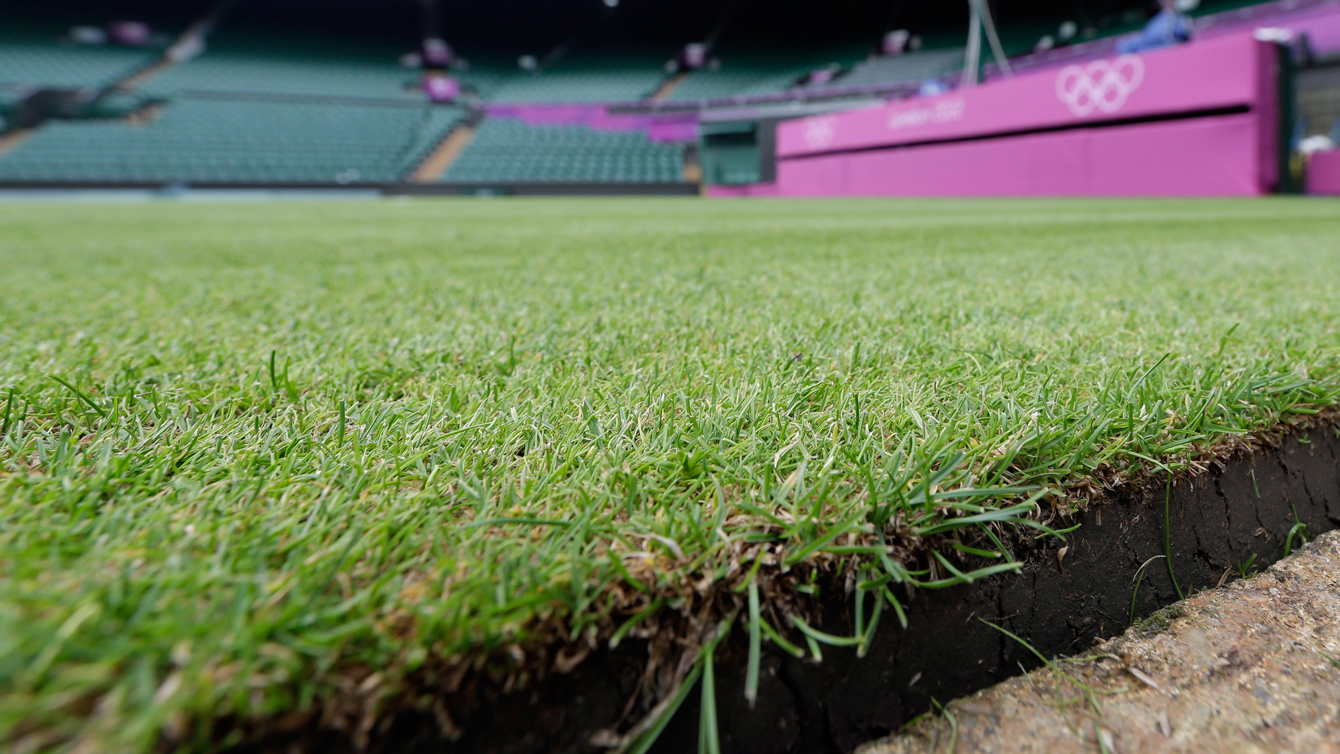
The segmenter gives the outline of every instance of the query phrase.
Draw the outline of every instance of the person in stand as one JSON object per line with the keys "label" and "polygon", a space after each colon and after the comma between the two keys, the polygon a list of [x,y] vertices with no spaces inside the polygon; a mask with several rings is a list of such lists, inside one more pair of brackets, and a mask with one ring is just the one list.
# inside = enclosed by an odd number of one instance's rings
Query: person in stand
{"label": "person in stand", "polygon": [[1118,51],[1124,54],[1156,49],[1171,46],[1189,41],[1192,37],[1193,27],[1192,18],[1176,9],[1176,0],[1160,0],[1161,10],[1149,21],[1141,32],[1124,38],[1117,43]]}

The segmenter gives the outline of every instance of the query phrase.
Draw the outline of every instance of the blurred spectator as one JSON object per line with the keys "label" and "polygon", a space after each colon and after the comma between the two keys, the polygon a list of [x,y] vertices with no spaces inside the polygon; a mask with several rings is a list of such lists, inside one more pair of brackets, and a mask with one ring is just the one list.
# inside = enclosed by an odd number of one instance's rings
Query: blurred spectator
{"label": "blurred spectator", "polygon": [[449,45],[443,40],[439,38],[428,38],[423,40],[420,52],[421,65],[426,68],[437,69],[447,69],[453,61],[453,53]]}
{"label": "blurred spectator", "polygon": [[681,54],[679,62],[682,70],[697,70],[702,68],[707,64],[708,46],[703,43],[691,43],[686,45]]}
{"label": "blurred spectator", "polygon": [[116,21],[108,24],[107,29],[107,38],[112,44],[135,47],[148,45],[153,40],[150,28],[147,24],[135,21]]}
{"label": "blurred spectator", "polygon": [[841,66],[836,64],[832,64],[823,68],[812,70],[801,78],[797,83],[800,85],[808,85],[813,86],[822,85],[831,82],[841,71]]}
{"label": "blurred spectator", "polygon": [[895,56],[900,55],[907,51],[911,38],[911,34],[906,28],[887,32],[884,36],[881,49],[883,55],[890,56]]}
{"label": "blurred spectator", "polygon": [[919,96],[935,96],[949,91],[949,89],[944,83],[937,79],[931,78],[927,78],[920,84],[918,92]]}
{"label": "blurred spectator", "polygon": [[422,83],[425,94],[431,101],[439,103],[454,103],[460,95],[461,87],[458,79],[452,77],[436,74],[430,74],[425,76]]}
{"label": "blurred spectator", "polygon": [[1192,19],[1178,10],[1177,0],[1161,0],[1162,10],[1149,21],[1141,32],[1121,39],[1117,44],[1118,51],[1124,54],[1162,48],[1189,41],[1192,35]]}

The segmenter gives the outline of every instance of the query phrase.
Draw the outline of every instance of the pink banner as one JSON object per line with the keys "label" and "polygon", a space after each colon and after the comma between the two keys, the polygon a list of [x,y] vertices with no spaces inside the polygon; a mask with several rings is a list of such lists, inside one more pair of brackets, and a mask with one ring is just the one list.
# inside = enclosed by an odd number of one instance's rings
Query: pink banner
{"label": "pink banner", "polygon": [[489,103],[484,108],[489,117],[517,119],[532,125],[580,125],[602,131],[643,131],[653,142],[682,142],[695,141],[698,136],[697,113],[643,114],[612,114],[605,105],[581,104],[521,104]]}
{"label": "pink banner", "polygon": [[1307,172],[1307,182],[1308,192],[1312,194],[1333,195],[1340,195],[1340,151],[1330,151],[1314,153],[1310,156]]}
{"label": "pink banner", "polygon": [[1262,170],[1257,119],[1250,113],[1099,129],[1083,129],[862,153],[830,155],[779,162],[775,193],[782,196],[1137,196],[1141,195],[1178,196],[1252,195],[1261,193],[1274,179]]}
{"label": "pink banner", "polygon": [[675,143],[692,142],[697,141],[699,134],[698,124],[696,120],[672,120],[654,121],[646,126],[646,130],[649,140],[654,142]]}
{"label": "pink banner", "polygon": [[1271,46],[1244,35],[1216,39],[1140,54],[1123,55],[1020,76],[935,97],[910,99],[882,106],[836,114],[803,118],[781,124],[778,130],[778,158],[968,138],[1116,120],[1238,107],[1258,107],[1272,95],[1267,72],[1274,59]]}

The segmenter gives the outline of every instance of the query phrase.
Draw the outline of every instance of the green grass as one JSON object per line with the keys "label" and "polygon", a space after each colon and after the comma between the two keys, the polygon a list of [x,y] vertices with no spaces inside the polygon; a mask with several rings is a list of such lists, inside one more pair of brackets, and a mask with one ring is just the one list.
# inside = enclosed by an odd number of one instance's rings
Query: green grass
{"label": "green grass", "polygon": [[[1176,468],[1205,444],[1340,404],[1340,204],[1326,201],[706,202],[694,200],[465,201],[261,205],[0,205],[0,740],[40,746],[83,742],[100,751],[145,751],[164,730],[196,749],[220,715],[265,716],[326,699],[349,668],[377,668],[388,694],[414,668],[531,641],[537,625],[609,634],[656,599],[682,611],[715,581],[743,595],[757,544],[787,564],[852,560],[876,590],[897,579],[952,585],[982,568],[1010,567],[992,537],[1061,497],[1037,497],[1103,474],[1119,479],[1160,463]],[[797,644],[814,638],[786,624],[772,626]],[[767,555],[757,579],[779,571]]]}

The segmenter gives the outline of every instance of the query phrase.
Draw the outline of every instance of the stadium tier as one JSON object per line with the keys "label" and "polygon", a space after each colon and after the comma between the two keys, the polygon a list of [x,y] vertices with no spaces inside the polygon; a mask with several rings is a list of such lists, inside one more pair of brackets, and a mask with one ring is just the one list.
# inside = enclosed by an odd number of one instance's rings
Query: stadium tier
{"label": "stadium tier", "polygon": [[417,106],[394,107],[345,104],[181,97],[163,108],[160,115],[142,124],[103,122],[50,123],[0,160],[0,180],[47,182],[182,182],[346,184],[396,181],[420,162],[464,112],[456,108]]}
{"label": "stadium tier", "polygon": [[305,53],[268,44],[232,41],[212,47],[202,56],[185,64],[172,66],[141,88],[148,93],[164,95],[195,91],[385,98],[410,97],[405,85],[413,83],[414,73],[399,66],[392,54],[372,55],[357,51],[334,54],[325,49]]}
{"label": "stadium tier", "polygon": [[[300,44],[264,37],[228,36],[211,42],[205,54],[184,64],[171,66],[138,88],[151,95],[170,96],[184,92],[238,93],[411,100],[421,98],[417,71],[399,65],[395,47],[342,46]],[[477,66],[468,70],[452,72],[465,88],[486,96],[513,72],[498,66]]]}
{"label": "stadium tier", "polygon": [[489,118],[479,125],[472,141],[443,177],[445,181],[459,183],[674,183],[683,181],[684,145],[653,143],[644,133],[633,131],[603,131],[580,125],[531,125],[518,120]]}

